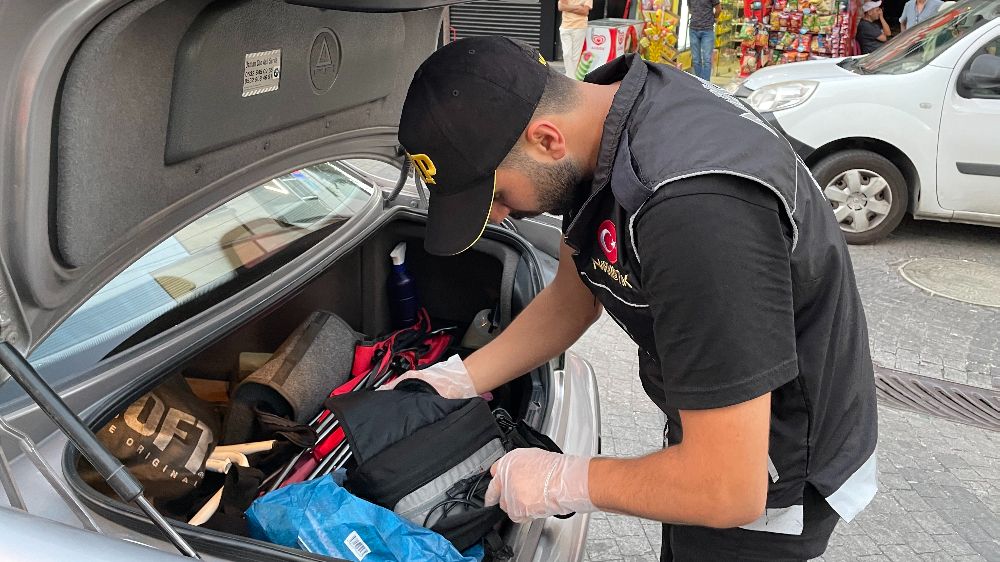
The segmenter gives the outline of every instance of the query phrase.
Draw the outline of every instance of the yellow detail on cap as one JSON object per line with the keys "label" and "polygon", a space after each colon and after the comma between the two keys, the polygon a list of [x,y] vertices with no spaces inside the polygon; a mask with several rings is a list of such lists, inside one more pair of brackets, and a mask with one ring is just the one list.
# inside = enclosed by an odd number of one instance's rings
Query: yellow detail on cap
{"label": "yellow detail on cap", "polygon": [[496,172],[494,172],[493,192],[493,196],[491,199],[490,207],[487,212],[481,231],[471,243],[467,247],[453,255],[457,255],[466,251],[476,244],[482,236],[489,222],[490,215],[492,211],[493,203],[495,199],[496,183]]}
{"label": "yellow detail on cap", "polygon": [[538,58],[539,62],[544,65],[547,65],[547,62],[544,57],[540,54],[539,53]]}
{"label": "yellow detail on cap", "polygon": [[427,155],[423,154],[414,154],[416,155],[407,154],[415,168],[419,171],[425,183],[429,185],[434,185],[436,181],[432,178],[437,172],[435,165]]}

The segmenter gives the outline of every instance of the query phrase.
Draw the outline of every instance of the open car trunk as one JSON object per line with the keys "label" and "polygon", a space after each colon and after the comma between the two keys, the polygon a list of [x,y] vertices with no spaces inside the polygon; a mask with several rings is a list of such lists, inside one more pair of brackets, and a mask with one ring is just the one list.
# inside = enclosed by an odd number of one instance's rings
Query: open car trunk
{"label": "open car trunk", "polygon": [[[391,268],[389,253],[398,242],[407,242],[407,266],[417,285],[422,306],[429,312],[434,329],[454,326],[456,347],[479,310],[498,310],[508,320],[541,289],[541,273],[533,252],[515,237],[492,230],[469,251],[458,256],[443,258],[426,254],[422,244],[423,216],[397,208],[393,216],[352,250],[280,304],[264,308],[252,320],[231,329],[178,368],[169,369],[142,386],[108,399],[109,405],[92,418],[91,427],[96,432],[143,394],[176,373],[184,376],[198,397],[217,404],[224,412],[229,393],[246,372],[240,373],[240,353],[273,353],[314,311],[321,310],[336,314],[358,332],[370,337],[392,331],[386,286]],[[292,560],[316,556],[243,537],[188,525],[176,520],[178,530],[202,553],[245,560]],[[85,463],[75,449],[68,447],[64,455],[64,470],[72,487],[88,506],[107,519],[152,537],[159,534],[137,510],[121,501],[111,493],[88,485],[80,472]],[[540,427],[547,400],[545,384],[550,368],[548,364],[494,391],[490,407],[501,407],[536,428]],[[201,485],[218,488],[219,480],[205,479]],[[509,541],[510,527],[501,535]]]}

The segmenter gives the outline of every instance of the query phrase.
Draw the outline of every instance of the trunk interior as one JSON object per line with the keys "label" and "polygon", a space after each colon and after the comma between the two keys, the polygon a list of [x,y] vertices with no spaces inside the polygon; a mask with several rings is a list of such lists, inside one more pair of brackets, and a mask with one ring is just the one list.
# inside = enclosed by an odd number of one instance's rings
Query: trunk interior
{"label": "trunk interior", "polygon": [[[407,242],[407,268],[417,284],[421,305],[429,311],[434,329],[455,326],[456,347],[476,314],[483,309],[503,310],[502,316],[514,316],[538,291],[540,283],[535,258],[521,254],[521,246],[499,237],[482,240],[467,253],[447,258],[432,256],[423,251],[423,218],[401,212],[366,240],[297,292],[290,300],[264,311],[253,320],[234,329],[178,368],[162,374],[161,380],[178,372],[185,377],[197,396],[225,411],[229,390],[249,373],[240,370],[240,353],[272,353],[316,310],[325,310],[340,316],[355,330],[370,337],[391,331],[390,308],[385,286],[391,270],[389,253],[398,242]],[[199,551],[249,559],[298,559],[315,556],[220,532],[191,526],[176,520],[180,531]],[[87,464],[71,447],[63,460],[71,484],[89,507],[118,524],[155,536],[156,531],[135,509],[125,505],[109,491],[86,483],[80,473]],[[491,407],[501,407],[536,428],[540,426],[546,400],[543,381],[547,365],[494,391]],[[91,428],[97,431],[139,397],[138,392],[118,397],[94,421]],[[220,480],[206,477],[200,485],[217,490]],[[468,352],[457,347],[444,355]],[[143,393],[158,383],[152,381]],[[165,512],[168,517],[184,517]]]}

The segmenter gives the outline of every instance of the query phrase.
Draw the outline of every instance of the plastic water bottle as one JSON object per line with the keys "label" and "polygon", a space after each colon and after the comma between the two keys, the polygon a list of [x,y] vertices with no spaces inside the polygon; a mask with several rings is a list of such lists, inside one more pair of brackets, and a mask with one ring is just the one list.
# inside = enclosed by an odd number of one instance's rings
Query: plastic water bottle
{"label": "plastic water bottle", "polygon": [[417,321],[418,313],[420,306],[415,282],[408,272],[405,264],[406,242],[401,242],[389,253],[393,265],[388,284],[388,292],[390,300],[390,310],[394,327],[399,329],[411,326]]}

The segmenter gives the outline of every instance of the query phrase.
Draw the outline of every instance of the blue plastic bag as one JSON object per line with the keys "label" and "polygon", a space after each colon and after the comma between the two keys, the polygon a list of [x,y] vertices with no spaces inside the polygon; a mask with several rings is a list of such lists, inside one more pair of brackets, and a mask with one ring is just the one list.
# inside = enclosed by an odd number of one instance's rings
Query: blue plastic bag
{"label": "blue plastic bag", "polygon": [[403,519],[391,511],[358,498],[339,486],[328,476],[281,488],[256,500],[246,513],[251,537],[287,547],[298,548],[309,552],[361,562],[402,562],[430,560],[444,562],[476,562],[476,558],[462,556],[451,543],[440,535]]}

